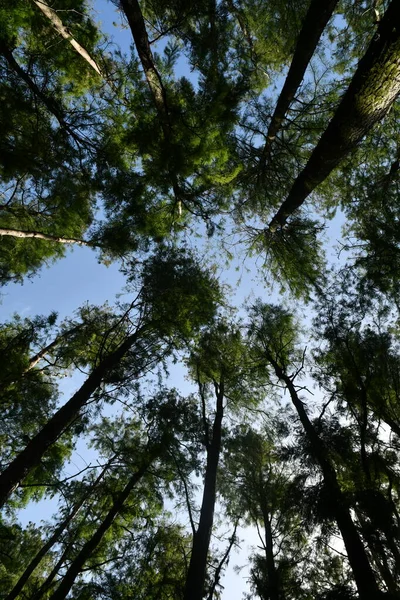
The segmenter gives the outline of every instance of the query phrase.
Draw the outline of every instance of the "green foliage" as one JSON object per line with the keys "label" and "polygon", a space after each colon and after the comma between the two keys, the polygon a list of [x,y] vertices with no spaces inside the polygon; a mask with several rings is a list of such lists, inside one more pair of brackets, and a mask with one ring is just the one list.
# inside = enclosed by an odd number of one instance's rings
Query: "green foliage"
{"label": "green foliage", "polygon": [[[96,12],[84,0],[55,0],[49,4],[72,36],[67,41],[33,0],[13,1],[0,7],[0,285],[21,280],[66,254],[67,246],[56,239],[82,240],[98,251],[100,262],[117,261],[127,279],[125,300],[109,306],[84,306],[60,324],[55,314],[27,319],[15,317],[0,326],[0,468],[14,460],[60,408],[59,379],[78,373],[101,373],[97,388],[81,406],[12,495],[0,525],[0,596],[6,597],[34,556],[69,515],[73,515],[26,583],[20,598],[49,600],[83,550],[88,551],[68,597],[83,600],[184,600],[190,555],[199,538],[199,514],[195,508],[203,473],[210,483],[210,463],[217,474],[217,491],[203,501],[214,527],[207,530],[213,542],[228,520],[258,529],[260,546],[250,551],[248,593],[265,600],[354,600],[356,579],[338,537],[337,498],[359,538],[383,598],[400,597],[400,472],[398,454],[400,434],[399,303],[399,103],[395,101],[384,122],[366,134],[358,149],[314,190],[311,204],[275,230],[267,226],[304,169],[340,102],[389,2],[339,2],[274,139],[267,140],[268,128],[310,1],[254,0],[140,0],[149,51],[134,45],[127,55],[99,30]],[[255,300],[240,321],[228,303],[219,279],[220,264],[210,266],[201,256],[206,238],[220,248],[239,238],[240,250],[256,259],[264,280],[286,293],[292,305]],[[325,223],[340,208],[346,220],[341,260],[347,273],[339,282],[326,267]],[[221,544],[217,554],[210,550],[203,585],[210,591],[207,600],[223,597],[221,576],[229,559]],[[52,498],[58,502],[57,513],[42,526],[19,524],[19,508]],[[301,299],[318,312],[307,355],[302,343]],[[142,474],[93,549],[90,544],[136,472]],[[162,380],[178,366],[187,369],[190,389],[185,396]],[[309,420],[309,429],[287,408],[287,386]],[[100,66],[100,76],[70,43],[73,37]],[[327,165],[318,163],[309,176],[311,188]],[[194,236],[200,239],[199,255],[186,251]],[[23,238],[24,232],[48,235],[54,240]],[[323,469],[315,451],[315,439],[323,448]],[[108,364],[120,349],[126,350],[117,364]],[[326,473],[339,489],[333,498]],[[75,471],[77,455],[89,464]]]}
{"label": "green foliage", "polygon": [[259,299],[249,308],[249,318],[248,333],[249,341],[256,356],[262,360],[262,356],[267,353],[284,369],[289,367],[301,358],[301,353],[298,346],[299,332],[299,327],[294,316],[287,310],[280,306],[265,304]]}
{"label": "green foliage", "polygon": [[142,301],[148,308],[152,321],[157,324],[157,328],[160,334],[168,335],[174,332],[177,338],[190,339],[203,326],[212,320],[222,299],[222,291],[218,281],[211,271],[202,269],[199,259],[184,250],[165,247],[161,247],[158,252],[147,260],[142,271]]}

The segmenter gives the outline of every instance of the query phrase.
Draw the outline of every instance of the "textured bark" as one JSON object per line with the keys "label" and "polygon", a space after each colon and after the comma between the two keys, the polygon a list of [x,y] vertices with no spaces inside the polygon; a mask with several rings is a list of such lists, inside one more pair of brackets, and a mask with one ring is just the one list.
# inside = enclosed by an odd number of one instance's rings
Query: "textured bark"
{"label": "textured bark", "polygon": [[342,536],[350,566],[353,572],[355,583],[361,600],[370,600],[379,596],[379,589],[360,536],[351,516],[349,508],[338,483],[335,470],[331,463],[326,449],[309,419],[302,402],[299,398],[292,380],[282,369],[272,356],[266,352],[266,358],[273,367],[277,377],[284,382],[289,392],[292,401],[311,446],[314,457],[318,462],[322,472],[325,487],[330,499],[330,509]]}
{"label": "textured bark", "polygon": [[60,243],[65,244],[74,244],[84,246],[94,246],[92,243],[84,240],[73,238],[65,238],[60,236],[56,236],[35,231],[27,231],[14,229],[4,228],[0,228],[0,236],[7,236],[19,238],[31,238]]}
{"label": "textured bark", "polygon": [[38,465],[48,449],[78,416],[80,411],[89,400],[111,368],[117,365],[132,346],[144,329],[144,327],[127,338],[117,349],[104,359],[92,372],[81,387],[49,420],[41,430],[28,444],[0,475],[0,506],[3,506],[9,496],[34,467]]}
{"label": "textured bark", "polygon": [[63,600],[67,595],[87,560],[89,559],[100,543],[104,535],[112,525],[115,518],[121,510],[130,493],[138,481],[143,477],[150,465],[148,462],[138,470],[131,478],[121,493],[115,501],[100,526],[94,534],[84,545],[79,553],[73,561],[67,571],[56,590],[50,597],[50,600]]}
{"label": "textured bark", "polygon": [[328,177],[331,172],[359,143],[375,124],[386,115],[400,91],[400,1],[392,0],[364,56],[360,61],[352,80],[333,117],[314,150],[307,164],[295,181],[287,197],[269,224],[269,228],[272,232],[285,224],[288,218],[304,201],[313,190]]}
{"label": "textured bark", "polygon": [[35,4],[50,21],[55,30],[65,39],[71,44],[76,51],[92,68],[97,73],[101,76],[102,74],[100,69],[94,59],[92,59],[88,52],[74,39],[67,27],[65,27],[55,11],[42,0],[32,0]]}
{"label": "textured bark", "polygon": [[208,554],[213,524],[216,498],[216,482],[218,466],[221,448],[221,442],[223,411],[223,403],[224,391],[222,383],[220,386],[216,386],[216,410],[212,432],[212,438],[207,448],[207,459],[204,488],[198,528],[193,537],[192,550],[185,587],[184,600],[202,600],[204,593]]}
{"label": "textured bark", "polygon": [[4,600],[15,600],[19,595],[31,575],[44,557],[59,540],[62,534],[78,513],[84,504],[103,477],[108,467],[105,467],[90,487],[90,490],[82,497],[80,501],[76,503],[68,516],[58,526],[27,567],[13,588]]}
{"label": "textured bark", "polygon": [[299,35],[291,64],[284,84],[278,99],[267,133],[267,140],[263,149],[262,160],[264,161],[270,153],[271,146],[281,126],[282,122],[299,86],[303,80],[306,69],[314,53],[323,32],[333,13],[339,0],[312,0],[304,21]]}

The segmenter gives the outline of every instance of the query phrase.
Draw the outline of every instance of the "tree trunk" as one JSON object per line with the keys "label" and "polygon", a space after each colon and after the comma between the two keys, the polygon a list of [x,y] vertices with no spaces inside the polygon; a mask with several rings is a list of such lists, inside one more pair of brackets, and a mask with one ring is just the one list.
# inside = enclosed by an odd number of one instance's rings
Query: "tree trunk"
{"label": "tree trunk", "polygon": [[117,365],[122,358],[132,346],[140,334],[145,330],[144,326],[127,338],[117,349],[104,359],[93,371],[81,387],[49,420],[41,430],[9,465],[0,476],[0,507],[4,505],[8,497],[19,484],[40,461],[48,449],[60,436],[78,415],[96,389],[98,388],[110,369]]}
{"label": "tree trunk", "polygon": [[81,571],[85,563],[91,556],[96,549],[105,534],[112,525],[115,518],[122,508],[129,495],[133,488],[146,472],[151,463],[151,461],[139,469],[131,478],[121,493],[115,501],[100,526],[91,538],[86,542],[77,556],[72,562],[61,582],[54,593],[50,596],[50,600],[63,600],[69,592],[76,578]]}
{"label": "tree trunk", "polygon": [[296,179],[287,197],[269,224],[269,229],[273,232],[279,227],[283,227],[290,215],[299,208],[307,197],[358,144],[374,125],[386,115],[400,91],[400,3],[396,0],[392,0],[365,55],[360,61],[351,82],[326,130],[311,155],[306,166]]}
{"label": "tree trunk", "polygon": [[60,236],[56,236],[40,232],[32,231],[27,231],[14,229],[4,228],[0,228],[0,236],[7,236],[19,238],[31,238],[40,239],[48,241],[66,244],[74,244],[84,246],[95,246],[92,243],[84,240],[73,238],[65,238]]}
{"label": "tree trunk", "polygon": [[28,365],[23,372],[24,374],[27,373],[35,367],[50,351],[58,346],[61,342],[63,340],[67,338],[74,333],[83,327],[84,323],[80,323],[71,329],[64,332],[60,334],[51,342],[30,358]]}
{"label": "tree trunk", "polygon": [[83,323],[82,323],[63,333],[57,336],[54,340],[44,347],[30,358],[27,366],[22,370],[20,374],[16,375],[10,375],[2,380],[0,382],[0,389],[2,390],[12,383],[18,381],[33,369],[51,350],[59,345],[63,339],[67,338],[76,331],[83,327]]}
{"label": "tree trunk", "polygon": [[186,581],[184,597],[183,600],[202,600],[204,592],[207,564],[207,560],[213,524],[215,504],[216,500],[216,482],[219,458],[221,449],[221,442],[223,411],[223,403],[224,393],[223,384],[216,388],[216,411],[213,425],[212,438],[207,448],[207,459],[204,488],[198,528],[193,537],[192,551]]}
{"label": "tree trunk", "polygon": [[[170,120],[165,87],[164,87],[161,76],[156,67],[151,49],[143,16],[139,4],[137,0],[120,0],[120,4],[127,18],[132,34],[137,52],[142,65],[148,86],[153,98],[153,101],[157,111],[166,145],[172,148],[172,128]],[[176,198],[178,214],[181,216],[183,191],[180,187],[177,176],[174,172],[170,171],[171,182],[175,198]]]}
{"label": "tree trunk", "polygon": [[72,544],[65,547],[64,550],[58,559],[56,563],[42,584],[28,600],[41,600],[45,594],[49,592],[51,588],[55,587],[56,583],[53,583],[55,578],[64,564],[65,564],[71,549]]}
{"label": "tree trunk", "polygon": [[371,527],[365,519],[361,512],[356,510],[357,518],[361,526],[362,532],[367,544],[372,557],[379,572],[389,592],[395,596],[398,591],[398,587],[394,578],[388,567],[386,552],[378,534],[374,536],[372,534]]}
{"label": "tree trunk", "polygon": [[127,18],[135,44],[139,58],[143,67],[144,73],[158,113],[164,126],[168,121],[168,112],[166,100],[166,94],[161,77],[155,65],[146,29],[144,19],[139,4],[137,0],[120,0],[120,4]]}
{"label": "tree trunk", "polygon": [[310,6],[306,15],[299,35],[291,64],[284,84],[278,99],[267,133],[267,138],[262,155],[262,163],[266,160],[270,152],[272,144],[281,126],[282,122],[299,86],[303,80],[306,69],[314,53],[321,36],[334,11],[339,0],[312,0]]}
{"label": "tree trunk", "polygon": [[76,503],[68,516],[62,521],[36,555],[27,567],[9,594],[5,598],[4,600],[15,600],[18,596],[31,575],[44,557],[58,541],[62,533],[73,520],[95,488],[103,477],[108,467],[107,465],[102,471],[90,487],[87,493]]}
{"label": "tree trunk", "polygon": [[71,44],[78,54],[90,65],[95,72],[102,76],[101,70],[95,61],[89,54],[73,37],[68,28],[64,26],[56,11],[49,6],[42,0],[32,0],[36,5],[49,20],[56,31]]}
{"label": "tree trunk", "polygon": [[299,398],[292,380],[282,369],[274,359],[272,355],[266,352],[266,357],[274,369],[277,377],[284,382],[289,391],[292,402],[297,411],[301,423],[309,440],[313,454],[320,466],[322,473],[325,487],[330,499],[330,507],[332,515],[335,519],[343,539],[350,566],[353,572],[355,583],[361,600],[370,600],[379,596],[379,589],[360,536],[351,516],[349,508],[338,483],[335,470],[331,463],[324,445],[320,439],[307,415],[302,402]]}
{"label": "tree trunk", "polygon": [[275,563],[273,549],[273,542],[271,524],[268,511],[265,505],[261,507],[264,525],[265,541],[265,550],[267,571],[268,583],[268,588],[266,597],[270,600],[279,600],[280,596],[279,591],[279,583]]}
{"label": "tree trunk", "polygon": [[56,119],[62,128],[78,143],[83,144],[87,144],[73,129],[65,120],[63,114],[62,107],[58,106],[56,101],[52,98],[47,96],[36,84],[31,78],[27,72],[23,70],[14,57],[12,51],[4,43],[0,43],[0,52],[5,58],[9,66],[26,84],[33,93]]}

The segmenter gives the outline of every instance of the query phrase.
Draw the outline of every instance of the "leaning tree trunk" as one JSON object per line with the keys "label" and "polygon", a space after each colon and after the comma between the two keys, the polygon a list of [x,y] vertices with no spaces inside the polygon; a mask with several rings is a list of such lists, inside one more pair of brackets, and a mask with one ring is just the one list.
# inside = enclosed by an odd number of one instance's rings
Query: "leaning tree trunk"
{"label": "leaning tree trunk", "polygon": [[78,513],[95,488],[103,477],[108,467],[107,465],[99,475],[90,487],[86,494],[74,505],[72,510],[68,516],[61,522],[27,567],[13,588],[5,598],[4,600],[15,600],[19,595],[32,573],[51,549],[59,540],[62,534]]}
{"label": "leaning tree trunk", "polygon": [[356,515],[361,527],[362,532],[373,560],[381,577],[385,584],[389,592],[395,596],[398,591],[398,585],[395,578],[388,567],[387,558],[387,553],[378,535],[373,535],[373,528],[365,519],[360,510],[355,509]]}
{"label": "leaning tree trunk", "polygon": [[105,358],[93,371],[81,387],[49,420],[46,424],[0,475],[0,506],[3,506],[10,494],[29,473],[32,469],[38,465],[46,452],[51,446],[76,418],[82,409],[99,386],[109,371],[119,362],[132,346],[140,334],[145,330],[145,325],[130,336],[113,352]]}
{"label": "leaning tree trunk", "polygon": [[122,508],[129,495],[136,484],[145,474],[151,463],[147,463],[140,468],[131,478],[121,493],[114,502],[102,523],[94,534],[84,545],[76,557],[72,562],[58,587],[55,592],[51,595],[49,600],[63,600],[67,595],[86,562],[92,555],[100,543],[104,535],[112,525],[115,518]]}
{"label": "leaning tree trunk", "polygon": [[207,447],[207,458],[205,478],[202,503],[201,507],[199,525],[193,537],[191,556],[187,575],[184,595],[183,600],[202,600],[204,594],[204,590],[207,567],[207,560],[213,524],[216,498],[216,482],[218,466],[221,448],[221,442],[223,411],[224,385],[216,386],[216,410],[212,432],[212,437]]}
{"label": "leaning tree trunk", "polygon": [[280,600],[279,586],[278,575],[275,563],[271,523],[268,510],[264,501],[261,510],[264,524],[265,544],[265,550],[266,564],[268,579],[268,590],[266,590],[266,598],[273,600]]}
{"label": "leaning tree trunk", "polygon": [[58,105],[56,101],[45,93],[39,87],[26,71],[21,67],[15,58],[10,47],[7,46],[4,42],[0,42],[0,52],[5,58],[9,66],[26,84],[33,93],[56,119],[61,127],[78,143],[85,143],[84,141],[65,120],[62,107]]}
{"label": "leaning tree trunk", "polygon": [[294,98],[295,94],[303,79],[308,65],[314,53],[323,32],[333,13],[339,0],[312,0],[310,6],[306,15],[299,35],[291,64],[284,84],[278,99],[267,133],[267,139],[262,152],[262,162],[266,159],[270,152],[271,146],[280,128],[288,109]]}
{"label": "leaning tree trunk", "polygon": [[[165,141],[168,147],[172,148],[172,137],[173,135],[168,106],[166,91],[160,74],[156,67],[149,40],[143,16],[138,0],[120,0],[120,4],[127,18],[138,54],[154,104],[156,108]],[[171,182],[177,204],[179,216],[181,214],[183,191],[180,186],[176,174],[170,171]]]}
{"label": "leaning tree trunk", "polygon": [[346,550],[350,566],[353,572],[355,583],[361,600],[371,600],[379,597],[379,589],[363,544],[357,529],[351,517],[349,508],[338,483],[335,470],[331,463],[324,445],[314,428],[297,393],[292,380],[282,369],[270,353],[266,352],[266,358],[273,367],[278,378],[285,383],[290,395],[293,404],[298,414],[301,423],[308,438],[313,454],[321,469],[325,488],[330,500],[330,509],[340,531]]}
{"label": "leaning tree trunk", "polygon": [[166,97],[166,92],[162,81],[161,76],[156,67],[150,45],[144,19],[139,4],[137,0],[120,0],[120,4],[128,20],[139,58],[141,62],[148,85],[156,108],[164,129],[168,121],[168,111]]}
{"label": "leaning tree trunk", "polygon": [[84,246],[95,246],[91,242],[80,239],[72,238],[67,238],[60,236],[56,236],[40,232],[6,228],[0,228],[0,236],[7,236],[19,238],[31,238],[60,243],[65,244],[74,244]]}
{"label": "leaning tree trunk", "polygon": [[221,451],[222,419],[224,415],[223,398],[224,400],[224,387],[222,383],[219,386],[215,384],[216,396],[217,401],[212,433],[211,441],[207,443],[207,462],[204,482],[203,499],[201,504],[199,524],[196,531],[193,536],[192,551],[190,558],[189,568],[187,573],[185,589],[183,600],[202,600],[204,592],[204,587],[207,570],[207,560],[214,518],[214,514],[216,495],[217,475],[219,458]]}
{"label": "leaning tree trunk", "polygon": [[95,60],[90,55],[83,46],[80,45],[71,34],[70,30],[63,24],[56,11],[54,10],[42,0],[32,0],[37,7],[38,7],[51,23],[53,27],[62,37],[68,41],[79,55],[90,65],[93,70],[101,76],[102,74],[100,69]]}
{"label": "leaning tree trunk", "polygon": [[64,340],[81,328],[83,327],[83,323],[82,323],[58,335],[55,339],[29,358],[28,365],[17,375],[10,375],[0,381],[0,390],[3,390],[12,383],[19,381],[31,371],[39,362],[45,358],[48,353],[55,348]]}
{"label": "leaning tree trunk", "polygon": [[337,109],[335,114],[311,155],[306,166],[296,179],[286,199],[270,222],[269,227],[271,232],[285,225],[288,218],[304,201],[313,190],[328,177],[331,172],[359,143],[375,124],[386,115],[400,91],[400,1],[392,0],[364,56],[360,61],[352,80]]}

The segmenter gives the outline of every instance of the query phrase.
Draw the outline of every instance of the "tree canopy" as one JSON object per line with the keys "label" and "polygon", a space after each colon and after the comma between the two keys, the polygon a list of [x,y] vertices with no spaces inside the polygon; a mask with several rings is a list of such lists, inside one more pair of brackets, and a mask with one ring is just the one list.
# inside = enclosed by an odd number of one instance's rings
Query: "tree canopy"
{"label": "tree canopy", "polygon": [[398,0],[111,0],[13,0],[0,6],[0,282],[4,294],[18,289],[23,299],[28,281],[38,286],[45,268],[67,274],[73,249],[99,262],[92,271],[107,292],[106,266],[118,270],[125,286],[104,304],[94,297],[64,314],[57,290],[41,289],[51,300],[51,309],[2,311],[0,329],[0,597],[6,600],[250,600],[400,600],[400,287],[399,181],[400,7]]}

